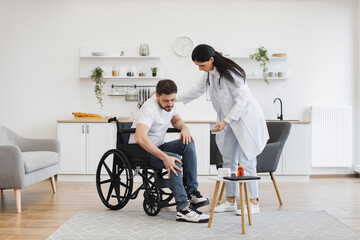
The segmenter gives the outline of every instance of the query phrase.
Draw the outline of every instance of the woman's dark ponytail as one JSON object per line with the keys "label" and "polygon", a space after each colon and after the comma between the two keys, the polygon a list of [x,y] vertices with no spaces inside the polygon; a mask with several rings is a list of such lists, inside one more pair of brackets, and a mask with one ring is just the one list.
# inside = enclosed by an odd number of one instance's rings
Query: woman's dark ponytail
{"label": "woman's dark ponytail", "polygon": [[235,84],[235,81],[231,73],[232,72],[237,75],[238,75],[243,78],[245,83],[246,76],[245,72],[240,66],[230,59],[227,58],[222,56],[219,52],[215,51],[211,46],[205,44],[201,44],[196,47],[195,48],[192,53],[192,60],[194,61],[203,62],[208,61],[212,56],[214,59],[213,65],[214,64],[221,76],[223,76],[231,82]]}

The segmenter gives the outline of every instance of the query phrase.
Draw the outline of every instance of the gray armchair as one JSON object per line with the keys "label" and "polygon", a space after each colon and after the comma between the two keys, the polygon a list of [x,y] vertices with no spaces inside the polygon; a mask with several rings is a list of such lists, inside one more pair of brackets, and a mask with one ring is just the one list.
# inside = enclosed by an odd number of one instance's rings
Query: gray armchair
{"label": "gray armchair", "polygon": [[287,122],[280,121],[278,122],[267,122],[267,126],[270,138],[261,154],[257,156],[257,172],[262,173],[269,172],[271,178],[280,204],[281,205],[283,204],[281,198],[280,193],[278,189],[274,173],[276,171],[280,158],[283,148],[288,137],[290,133],[291,127],[291,123]]}
{"label": "gray armchair", "polygon": [[58,173],[59,165],[59,161],[60,145],[57,139],[32,139],[21,137],[6,127],[0,126],[0,188],[2,193],[4,189],[14,189],[17,213],[21,213],[21,189],[49,178],[52,186],[53,193],[56,192],[55,178],[53,177]]}

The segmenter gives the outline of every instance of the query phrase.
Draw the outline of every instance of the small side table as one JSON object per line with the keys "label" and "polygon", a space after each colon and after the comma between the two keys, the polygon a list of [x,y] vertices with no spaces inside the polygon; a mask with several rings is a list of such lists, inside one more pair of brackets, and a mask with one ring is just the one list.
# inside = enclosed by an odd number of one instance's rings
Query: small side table
{"label": "small side table", "polygon": [[209,179],[213,180],[217,181],[216,182],[213,199],[211,207],[210,218],[208,224],[209,229],[211,226],[212,221],[214,213],[215,206],[217,201],[216,201],[218,193],[220,182],[223,182],[222,188],[218,200],[221,200],[224,190],[225,186],[225,182],[239,182],[240,203],[241,209],[241,211],[242,233],[245,234],[245,219],[244,198],[244,193],[245,191],[245,195],[247,204],[248,217],[249,225],[252,225],[252,220],[251,207],[249,203],[250,202],[249,197],[249,193],[248,182],[251,181],[259,180],[260,178],[261,177],[253,176],[249,176],[237,177],[237,178],[233,180],[229,180],[216,176],[212,177],[209,177]]}

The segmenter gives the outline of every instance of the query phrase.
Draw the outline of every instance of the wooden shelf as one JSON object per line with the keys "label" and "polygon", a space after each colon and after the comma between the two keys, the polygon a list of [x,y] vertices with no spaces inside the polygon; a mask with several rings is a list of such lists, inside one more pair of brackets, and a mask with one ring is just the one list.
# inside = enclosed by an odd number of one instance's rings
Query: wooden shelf
{"label": "wooden shelf", "polygon": [[[223,56],[228,58],[231,59],[243,59],[256,60],[254,59],[250,59],[250,57],[238,56]],[[287,60],[290,58],[288,57],[269,57],[269,60]]]}
{"label": "wooden shelf", "polygon": [[[104,79],[113,79],[117,80],[116,79],[120,80],[122,79],[126,80],[131,79],[136,79],[153,80],[159,80],[163,78],[159,77],[140,77],[136,76],[130,77],[119,77],[105,76]],[[90,76],[81,76],[78,78],[85,79],[90,79]]]}
{"label": "wooden shelf", "polygon": [[[80,47],[79,78],[84,79],[90,79],[91,72],[95,67],[100,66],[103,70],[104,79],[111,80],[160,80],[159,73],[157,77],[153,77],[150,68],[153,67],[160,67],[161,53],[161,47],[150,45],[150,54],[147,56],[139,56],[139,46],[132,46],[92,46]],[[115,65],[120,71],[122,75],[116,77],[112,76],[112,69]],[[127,76],[126,72],[133,72],[136,76]],[[140,72],[145,72],[147,76],[138,76]],[[101,56],[94,56],[95,53]],[[123,52],[123,56],[119,55]]]}
{"label": "wooden shelf", "polygon": [[160,59],[160,56],[81,56],[80,59]]}
{"label": "wooden shelf", "polygon": [[[290,78],[291,77],[268,77],[268,80],[286,80]],[[253,80],[263,80],[263,77],[246,77],[246,79]]]}

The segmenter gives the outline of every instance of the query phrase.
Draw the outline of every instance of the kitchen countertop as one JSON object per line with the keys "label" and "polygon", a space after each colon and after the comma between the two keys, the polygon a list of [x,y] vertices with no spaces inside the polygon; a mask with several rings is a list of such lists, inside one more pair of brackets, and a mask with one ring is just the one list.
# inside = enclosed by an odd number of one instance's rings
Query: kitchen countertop
{"label": "kitchen countertop", "polygon": [[[83,123],[81,122],[88,123],[106,123],[109,118],[94,118],[82,117],[84,118],[80,118],[65,120],[57,120],[58,123]],[[208,123],[210,124],[217,123],[216,121],[196,120],[186,120],[183,122],[188,123]],[[301,121],[287,120],[283,120],[294,124],[309,124],[312,122],[308,121]],[[132,120],[128,119],[118,119],[120,123],[121,122],[132,122]],[[276,122],[281,120],[265,120],[269,122],[271,121],[275,121]]]}
{"label": "kitchen countertop", "polygon": [[308,121],[292,120],[265,120],[268,122],[277,122],[281,121],[290,122],[292,124],[309,124],[312,122]]}

